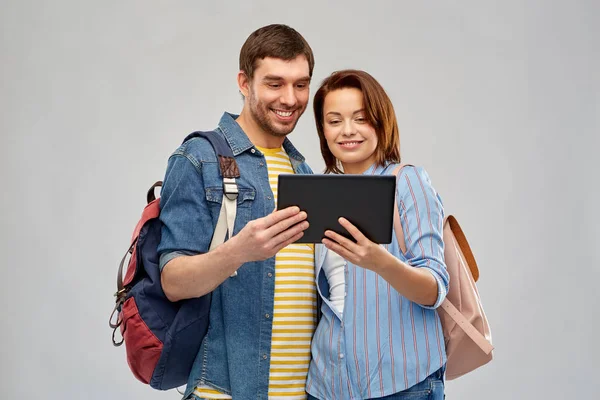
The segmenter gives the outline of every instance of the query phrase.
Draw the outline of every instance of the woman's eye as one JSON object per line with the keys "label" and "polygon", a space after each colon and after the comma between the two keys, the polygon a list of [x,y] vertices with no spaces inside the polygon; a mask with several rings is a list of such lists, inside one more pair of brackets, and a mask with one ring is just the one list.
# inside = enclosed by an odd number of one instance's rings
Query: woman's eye
{"label": "woman's eye", "polygon": [[329,121],[328,124],[333,125],[337,124],[341,121],[337,120],[331,120],[333,121]]}

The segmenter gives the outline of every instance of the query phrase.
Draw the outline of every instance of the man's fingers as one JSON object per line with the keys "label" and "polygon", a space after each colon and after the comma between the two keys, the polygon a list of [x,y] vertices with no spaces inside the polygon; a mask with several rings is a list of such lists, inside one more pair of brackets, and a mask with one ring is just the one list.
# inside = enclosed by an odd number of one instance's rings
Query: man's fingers
{"label": "man's fingers", "polygon": [[281,233],[285,231],[292,226],[300,223],[305,220],[307,216],[306,212],[302,211],[283,220],[282,220],[266,229],[266,234],[270,237],[274,237]]}
{"label": "man's fingers", "polygon": [[300,232],[284,242],[279,244],[277,247],[276,252],[279,252],[280,250],[293,243],[300,239],[304,234],[304,232]]}
{"label": "man's fingers", "polygon": [[[281,243],[285,243],[296,236],[301,233],[309,227],[309,224],[306,220],[278,234],[272,238],[269,244],[270,247],[279,247]],[[291,242],[296,240],[296,239]]]}
{"label": "man's fingers", "polygon": [[300,213],[300,209],[296,206],[292,206],[281,210],[275,211],[267,216],[263,218],[264,224],[264,228],[268,228],[280,222],[281,221],[296,215]]}

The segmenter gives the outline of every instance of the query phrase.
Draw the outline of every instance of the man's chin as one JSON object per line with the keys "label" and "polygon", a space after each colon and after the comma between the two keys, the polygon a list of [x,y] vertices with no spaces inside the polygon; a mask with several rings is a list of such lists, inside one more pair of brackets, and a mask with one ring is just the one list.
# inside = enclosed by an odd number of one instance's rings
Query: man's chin
{"label": "man's chin", "polygon": [[270,132],[272,136],[279,137],[284,137],[288,135],[293,131],[291,130],[282,131],[280,130],[275,130],[271,129]]}
{"label": "man's chin", "polygon": [[285,123],[278,122],[272,123],[270,127],[271,133],[275,136],[286,136],[291,133],[294,129],[297,123],[297,118],[296,120]]}

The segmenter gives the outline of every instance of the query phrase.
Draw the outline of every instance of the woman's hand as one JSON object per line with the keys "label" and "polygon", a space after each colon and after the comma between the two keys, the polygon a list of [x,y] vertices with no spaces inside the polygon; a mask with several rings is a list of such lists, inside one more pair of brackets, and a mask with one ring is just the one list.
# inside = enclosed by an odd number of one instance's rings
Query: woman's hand
{"label": "woman's hand", "polygon": [[356,241],[355,243],[341,235],[329,230],[324,233],[326,237],[321,241],[325,246],[353,264],[377,272],[378,268],[389,262],[389,257],[395,258],[388,251],[381,246],[371,241],[360,232],[360,230],[344,218],[339,218],[338,222],[349,232]]}
{"label": "woman's hand", "polygon": [[326,231],[322,242],[329,249],[335,252],[353,264],[374,271],[391,284],[394,289],[410,300],[422,305],[431,306],[435,304],[438,296],[438,289],[437,282],[432,273],[426,269],[412,267],[398,259],[381,246],[374,243],[364,236],[357,228],[344,218],[339,218],[339,223],[356,239],[356,243],[332,231]]}

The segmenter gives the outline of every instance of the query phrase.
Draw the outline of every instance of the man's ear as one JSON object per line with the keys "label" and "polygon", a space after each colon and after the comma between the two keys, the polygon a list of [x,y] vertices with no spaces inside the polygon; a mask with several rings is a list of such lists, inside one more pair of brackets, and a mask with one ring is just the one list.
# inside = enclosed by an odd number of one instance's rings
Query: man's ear
{"label": "man's ear", "polygon": [[239,71],[237,77],[238,87],[241,94],[246,98],[248,97],[249,93],[250,80],[248,78],[245,72],[243,71]]}

